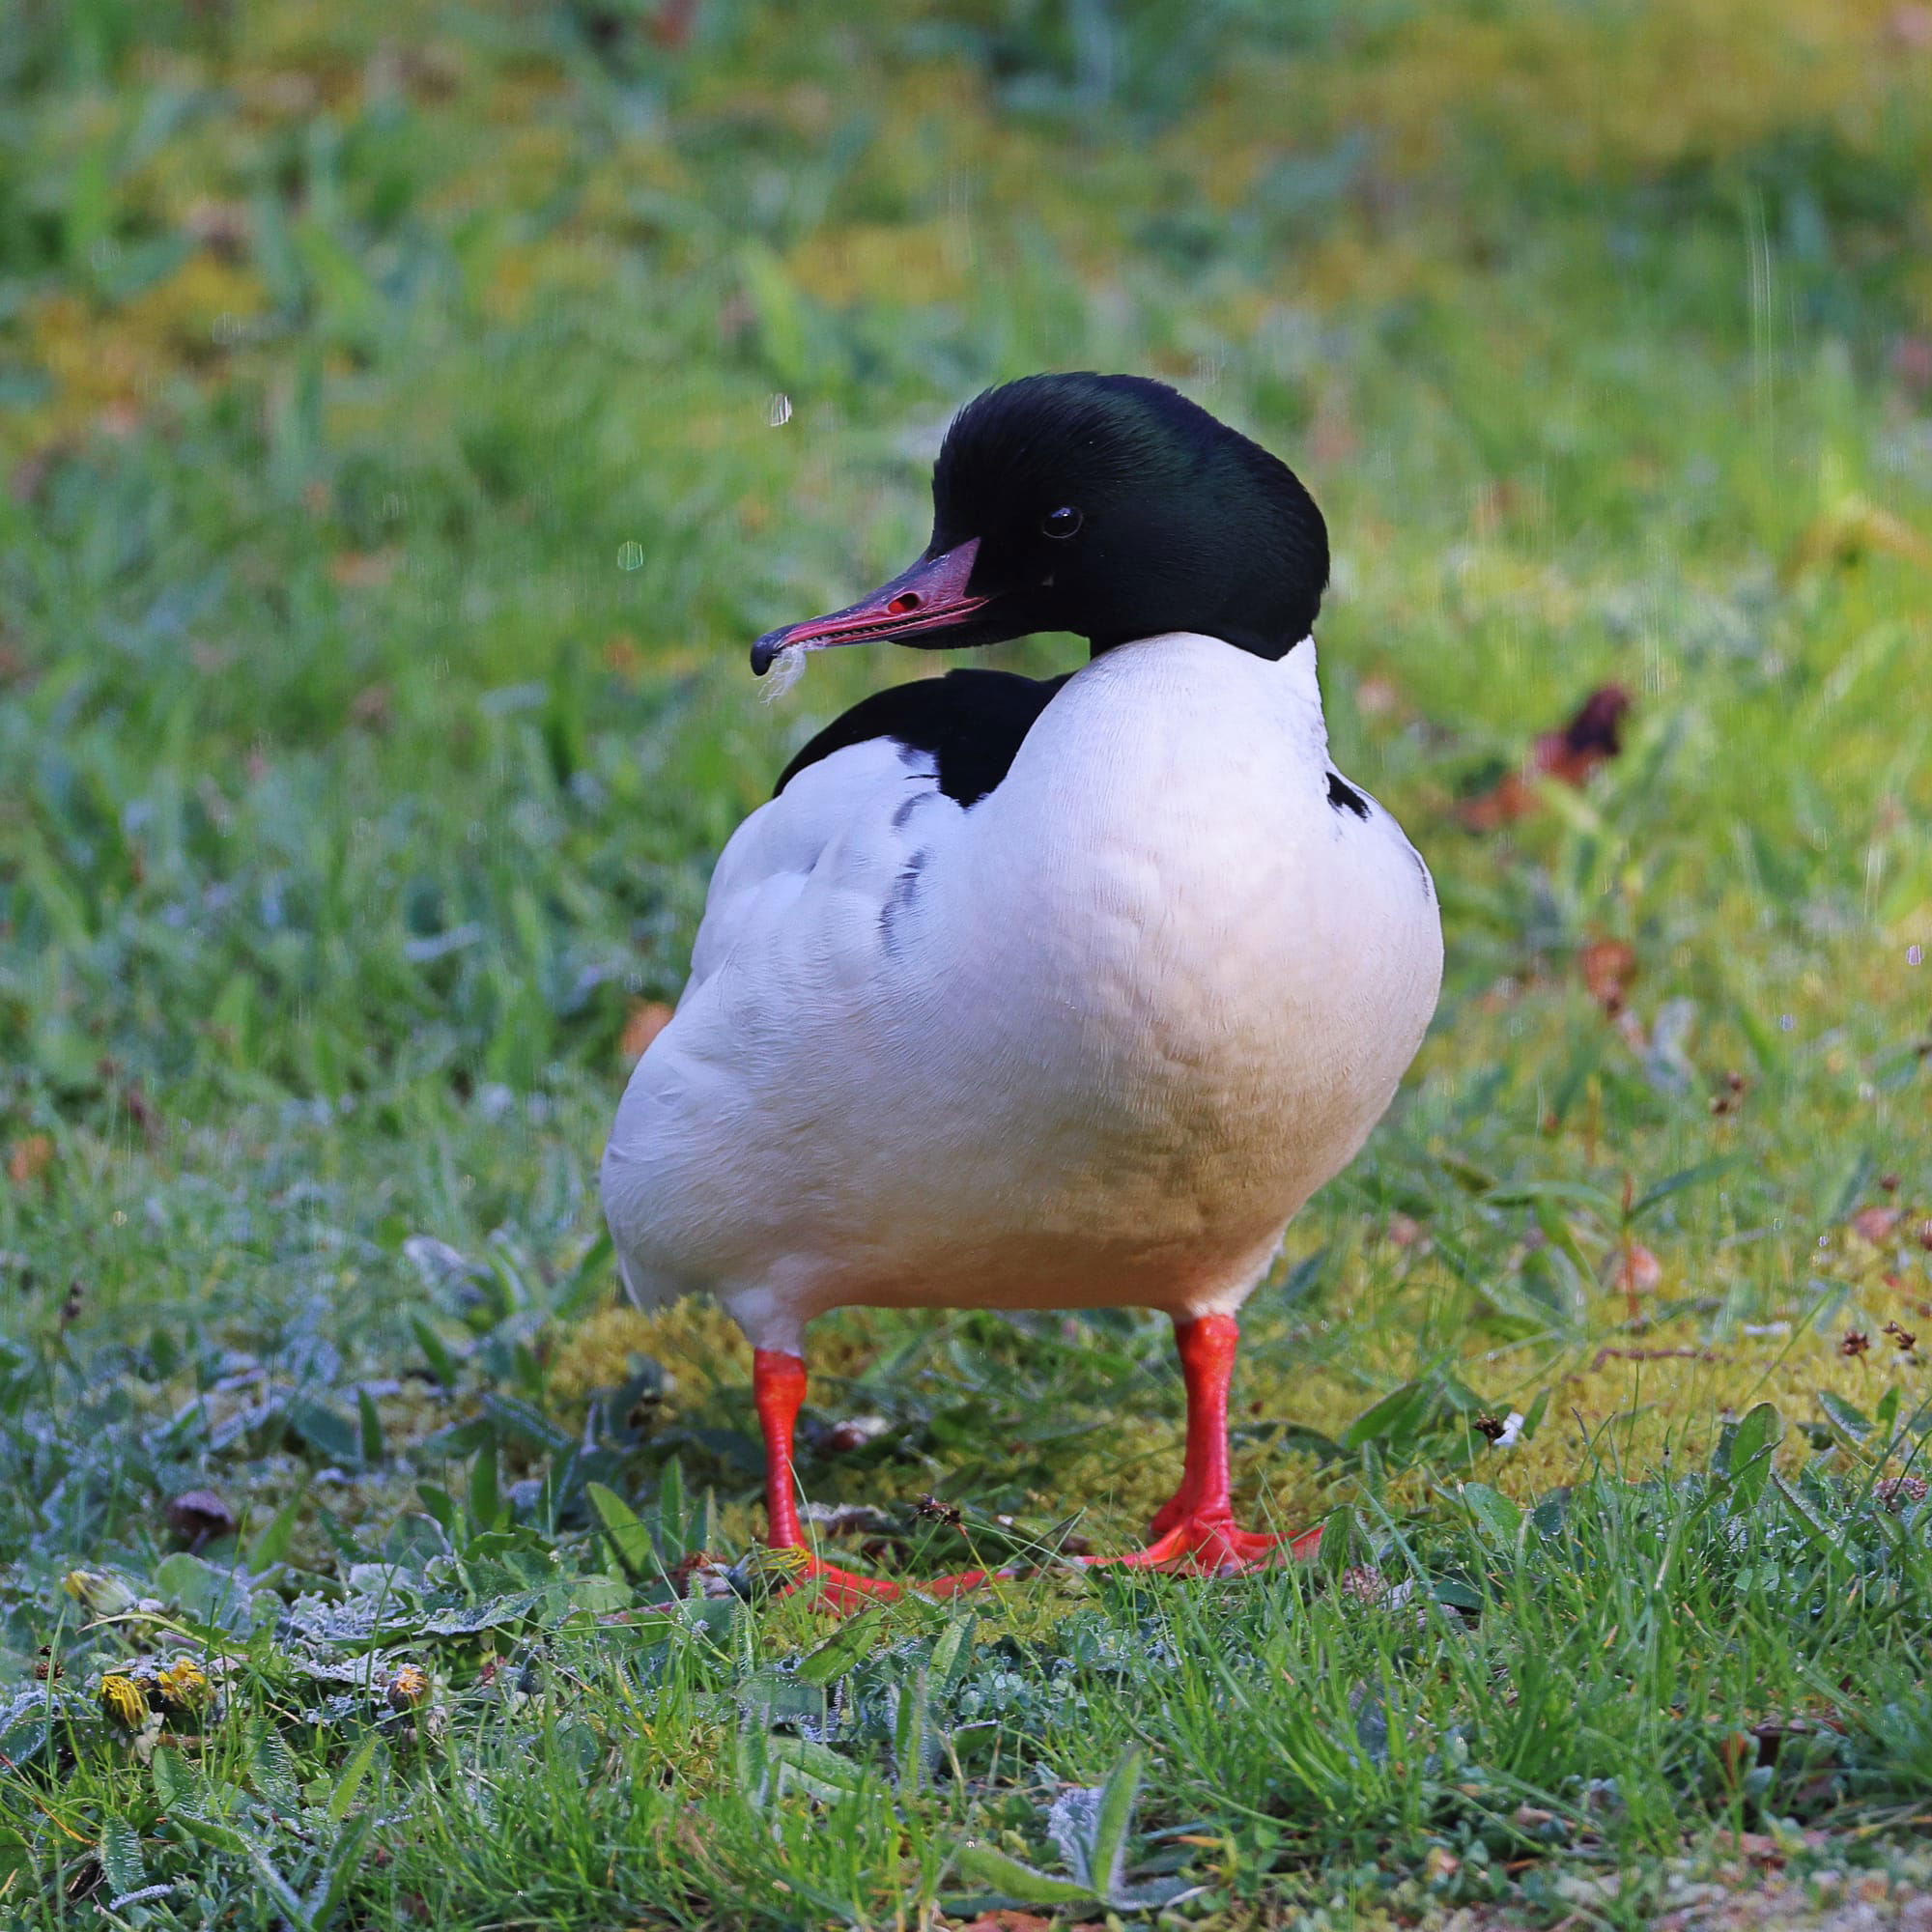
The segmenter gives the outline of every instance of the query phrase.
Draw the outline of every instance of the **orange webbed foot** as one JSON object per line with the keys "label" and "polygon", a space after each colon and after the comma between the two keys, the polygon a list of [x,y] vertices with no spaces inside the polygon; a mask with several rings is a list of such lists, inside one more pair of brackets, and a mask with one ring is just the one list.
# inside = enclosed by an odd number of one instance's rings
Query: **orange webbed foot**
{"label": "orange webbed foot", "polygon": [[1163,1529],[1161,1517],[1155,1520],[1156,1538],[1142,1549],[1122,1555],[1076,1559],[1085,1567],[1117,1567],[1183,1575],[1229,1576],[1251,1570],[1314,1559],[1320,1548],[1321,1527],[1294,1537],[1241,1530],[1227,1516],[1188,1513]]}

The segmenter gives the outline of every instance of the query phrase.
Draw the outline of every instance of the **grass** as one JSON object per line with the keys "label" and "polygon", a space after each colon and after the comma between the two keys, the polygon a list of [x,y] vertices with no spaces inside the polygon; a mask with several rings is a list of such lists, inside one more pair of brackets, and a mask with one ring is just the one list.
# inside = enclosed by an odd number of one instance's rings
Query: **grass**
{"label": "grass", "polygon": [[[918,1925],[1009,1902],[1083,1922],[1691,1921],[1722,1888],[1801,1918],[1932,1886],[1916,1834],[1932,1804],[1931,1573],[1920,1503],[1932,1334],[1932,730],[1919,694],[1932,668],[1932,62],[1921,9],[1887,5],[1052,7],[214,4],[0,0],[0,1912],[21,1925]],[[712,855],[812,727],[912,663],[839,653],[779,707],[753,702],[748,639],[895,569],[923,538],[923,469],[947,411],[998,377],[1067,364],[1161,373],[1291,455],[1338,541],[1321,660],[1339,762],[1400,812],[1441,886],[1450,959],[1441,1014],[1394,1117],[1300,1221],[1249,1320],[1236,1465],[1251,1512],[1333,1528],[1314,1574],[1204,1585],[1057,1571],[950,1609],[914,1601],[840,1628],[760,1575],[748,1364],[714,1309],[619,1309],[589,1180],[637,1032],[678,987]],[[1161,1324],[1129,1311],[1074,1320],[844,1314],[815,1331],[809,1493],[852,1509],[842,1560],[931,1564],[1070,1534],[1123,1545],[1174,1481],[1180,1398]],[[1597,685],[1633,694],[1623,754],[1499,825],[1468,810]],[[995,657],[1060,668],[1077,647],[1041,639]]]}

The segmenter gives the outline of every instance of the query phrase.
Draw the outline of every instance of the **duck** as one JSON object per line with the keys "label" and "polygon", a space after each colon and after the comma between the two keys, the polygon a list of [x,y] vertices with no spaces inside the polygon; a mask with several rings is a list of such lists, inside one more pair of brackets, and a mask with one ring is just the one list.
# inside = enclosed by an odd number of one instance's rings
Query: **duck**
{"label": "duck", "polygon": [[[932,471],[932,535],[911,566],[847,607],[772,629],[751,650],[758,676],[828,648],[886,643],[937,652],[1068,632],[1090,646],[1080,668],[1042,680],[976,666],[875,691],[814,734],[726,843],[713,872],[681,999],[630,1074],[601,1164],[601,1194],[625,1290],[644,1309],[695,1292],[715,1296],[752,1344],[769,1544],[792,1576],[848,1607],[902,1587],[825,1561],[801,1517],[794,1459],[810,1322],[834,1308],[1153,1311],[1171,1320],[1187,1405],[1181,1477],[1140,1548],[1081,1561],[1218,1576],[1311,1556],[1319,1539],[1242,1528],[1232,1507],[1227,1416],[1243,1302],[1270,1271],[1297,1210],[1353,1159],[1391,1102],[1437,1006],[1443,939],[1431,871],[1390,813],[1331,761],[1312,634],[1330,572],[1327,526],[1288,464],[1172,387],[1145,377],[1076,372],[1028,376],[986,390],[951,420]],[[986,1580],[970,1571],[920,1586],[943,1596]]]}

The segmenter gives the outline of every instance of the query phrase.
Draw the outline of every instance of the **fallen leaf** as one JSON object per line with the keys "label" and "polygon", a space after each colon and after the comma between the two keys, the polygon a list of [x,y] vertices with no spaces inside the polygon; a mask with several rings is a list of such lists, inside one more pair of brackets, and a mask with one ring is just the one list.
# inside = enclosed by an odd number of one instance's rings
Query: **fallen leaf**
{"label": "fallen leaf", "polygon": [[1873,1488],[1873,1497],[1893,1514],[1899,1514],[1924,1500],[1928,1491],[1927,1480],[1917,1476],[1904,1475],[1881,1479]]}
{"label": "fallen leaf", "polygon": [[1385,676],[1372,674],[1361,681],[1356,692],[1356,707],[1364,717],[1381,717],[1395,712],[1400,706],[1400,695],[1394,683]]}
{"label": "fallen leaf", "polygon": [[1472,830],[1492,831],[1535,811],[1541,804],[1535,780],[1548,778],[1580,789],[1602,764],[1621,753],[1621,728],[1633,701],[1621,685],[1609,684],[1594,689],[1562,729],[1536,737],[1524,770],[1505,773],[1489,790],[1463,802],[1457,810],[1462,821]]}
{"label": "fallen leaf", "polygon": [[1921,51],[1932,47],[1932,8],[1922,4],[1906,4],[1895,7],[1886,22],[1889,37],[1897,46],[1913,51]]}
{"label": "fallen leaf", "polygon": [[331,558],[327,567],[330,580],[341,588],[360,589],[380,587],[390,580],[397,566],[398,554],[392,550],[363,553],[352,552],[339,553]]}
{"label": "fallen leaf", "polygon": [[41,1177],[51,1164],[54,1154],[54,1145],[51,1137],[43,1133],[35,1133],[14,1143],[10,1150],[7,1165],[8,1177],[15,1186],[25,1186]]}
{"label": "fallen leaf", "polygon": [[1615,1018],[1627,1006],[1629,990],[1637,973],[1637,959],[1634,949],[1623,941],[1604,939],[1588,942],[1578,951],[1577,961],[1587,990],[1607,1017]]}
{"label": "fallen leaf", "polygon": [[1594,690],[1561,731],[1539,736],[1533,748],[1533,761],[1536,771],[1580,788],[1600,765],[1621,753],[1621,726],[1633,700],[1624,687],[1612,683]]}
{"label": "fallen leaf", "polygon": [[1903,1219],[1902,1211],[1896,1208],[1881,1207],[1868,1207],[1857,1211],[1850,1223],[1851,1229],[1861,1239],[1874,1246],[1883,1246],[1890,1239]]}
{"label": "fallen leaf", "polygon": [[648,20],[648,32],[655,44],[666,51],[674,51],[683,47],[688,40],[697,12],[698,0],[662,0]]}
{"label": "fallen leaf", "polygon": [[[1922,336],[1902,336],[1894,344],[1891,356],[1892,371],[1903,384],[1919,395],[1932,389],[1932,339]],[[1905,10],[1922,14],[1928,24],[1928,34],[1932,34],[1932,7]]]}
{"label": "fallen leaf", "polygon": [[606,668],[618,675],[628,678],[635,677],[642,668],[646,660],[634,639],[627,634],[618,633],[611,636],[606,642],[602,655]]}
{"label": "fallen leaf", "polygon": [[1620,1259],[1614,1284],[1617,1291],[1629,1296],[1652,1293],[1660,1286],[1662,1276],[1662,1265],[1655,1254],[1640,1243],[1631,1242]]}
{"label": "fallen leaf", "polygon": [[674,1009],[665,1002],[637,1002],[627,1016],[620,1037],[619,1052],[622,1057],[633,1062],[639,1058],[673,1017]]}
{"label": "fallen leaf", "polygon": [[1461,804],[1457,809],[1461,821],[1472,831],[1492,832],[1536,810],[1539,802],[1534,787],[1515,771],[1506,774],[1489,790]]}
{"label": "fallen leaf", "polygon": [[1478,489],[1473,506],[1472,529],[1479,538],[1494,535],[1515,513],[1520,505],[1520,494],[1516,485],[1507,479],[1496,479],[1484,484]]}

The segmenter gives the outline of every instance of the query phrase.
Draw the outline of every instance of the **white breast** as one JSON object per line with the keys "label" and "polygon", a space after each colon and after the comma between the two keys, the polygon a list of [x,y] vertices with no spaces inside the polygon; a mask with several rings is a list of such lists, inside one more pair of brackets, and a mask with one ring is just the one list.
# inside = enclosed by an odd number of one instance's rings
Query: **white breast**
{"label": "white breast", "polygon": [[766,1346],[793,1346],[804,1319],[838,1303],[1039,1306],[1136,1303],[1192,1312],[1236,1306],[1265,1267],[1293,1212],[1356,1152],[1421,1040],[1440,979],[1440,932],[1426,870],[1392,820],[1372,804],[1367,820],[1332,804],[1312,642],[1273,665],[1210,639],[1175,634],[1115,648],[1079,672],[1042,712],[1002,784],[970,810],[938,793],[928,762],[882,742],[835,753],[742,827],[718,868],[686,1000],[633,1076],[606,1160],[606,1202],[634,1291],[714,1288]]}

